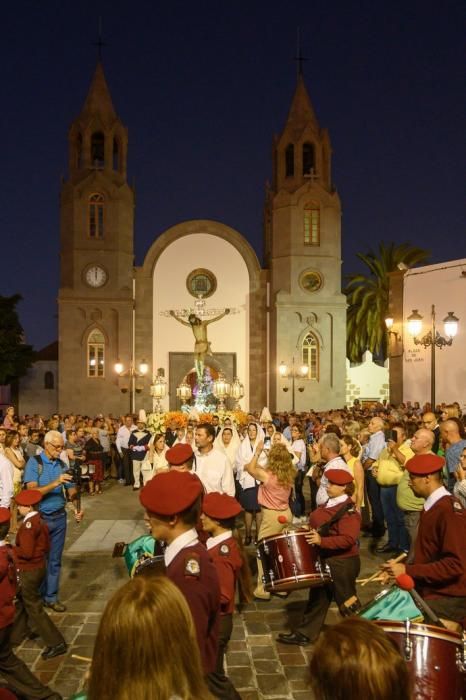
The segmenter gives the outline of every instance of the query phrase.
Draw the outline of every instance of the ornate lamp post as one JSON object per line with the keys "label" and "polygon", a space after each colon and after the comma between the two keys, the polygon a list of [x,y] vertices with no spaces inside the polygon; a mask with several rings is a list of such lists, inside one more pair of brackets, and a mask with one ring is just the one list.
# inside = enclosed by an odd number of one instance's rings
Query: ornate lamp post
{"label": "ornate lamp post", "polygon": [[136,381],[138,379],[144,378],[148,371],[149,367],[146,361],[143,358],[137,369],[132,361],[131,361],[128,369],[125,368],[122,362],[118,359],[116,364],[114,366],[115,371],[120,378],[129,378],[129,387],[125,385],[124,383],[120,388],[123,394],[129,390],[129,409],[130,413],[134,413],[135,407],[135,394],[136,392],[140,393],[142,390],[142,386],[137,386]]}
{"label": "ornate lamp post", "polygon": [[176,395],[181,401],[183,405],[192,398],[192,390],[190,385],[186,381],[182,381],[178,386],[176,390]]}
{"label": "ornate lamp post", "polygon": [[231,386],[231,391],[230,395],[235,401],[235,409],[238,410],[240,409],[240,405],[239,401],[244,397],[244,386],[240,381],[238,377],[235,377]]}
{"label": "ornate lamp post", "polygon": [[163,368],[158,368],[156,377],[154,377],[153,382],[150,387],[150,392],[152,399],[152,411],[155,413],[159,413],[163,412],[161,401],[165,398],[167,392],[167,388],[166,381],[164,377],[164,372]]}
{"label": "ornate lamp post", "polygon": [[231,392],[231,384],[226,379],[224,373],[220,371],[217,379],[213,383],[213,394],[219,401],[218,407],[220,411],[225,410],[225,399],[229,397]]}
{"label": "ornate lamp post", "polygon": [[425,348],[431,347],[431,410],[435,412],[435,397],[436,385],[435,381],[436,377],[435,354],[436,347],[442,350],[444,346],[452,346],[453,338],[457,335],[459,319],[450,311],[445,319],[443,319],[445,337],[441,336],[436,329],[436,322],[435,305],[431,306],[431,327],[429,331],[419,339],[418,337],[422,331],[423,319],[416,308],[407,319],[408,331],[413,338],[415,345],[421,345]]}
{"label": "ornate lamp post", "polygon": [[[292,411],[295,412],[295,379],[299,378],[303,379],[307,377],[309,372],[309,365],[302,364],[299,368],[295,367],[295,358],[293,355],[291,369],[282,361],[279,367],[279,373],[282,378],[291,378],[292,400]],[[286,392],[289,390],[289,386],[285,386],[282,391]],[[298,387],[298,391],[302,392],[304,391],[304,387]]]}

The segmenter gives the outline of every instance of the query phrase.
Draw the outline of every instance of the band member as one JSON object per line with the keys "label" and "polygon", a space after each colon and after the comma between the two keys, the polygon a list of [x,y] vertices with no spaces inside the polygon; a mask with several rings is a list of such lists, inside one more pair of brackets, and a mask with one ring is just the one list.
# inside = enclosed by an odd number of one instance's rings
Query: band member
{"label": "band member", "polygon": [[329,565],[332,581],[319,588],[310,588],[309,599],[300,625],[292,633],[278,635],[278,641],[283,643],[304,646],[317,638],[324,623],[329,606],[333,598],[340,609],[345,601],[356,594],[356,579],[360,570],[359,544],[358,540],[361,523],[361,517],[350,497],[354,494],[353,477],[349,472],[341,469],[328,469],[326,472],[328,501],[309,514],[310,531],[305,538],[310,545],[319,547],[322,566]]}
{"label": "band member", "polygon": [[220,606],[220,589],[217,572],[205,548],[199,541],[195,527],[199,520],[203,489],[200,481],[194,474],[172,470],[158,474],[145,485],[140,494],[140,501],[146,511],[145,519],[155,540],[165,541],[167,546],[164,553],[167,576],[175,583],[185,596],[192,613],[205,674],[214,674],[217,660],[219,616]]}
{"label": "band member", "polygon": [[[251,601],[251,577],[246,556],[241,544],[232,534],[235,527],[235,517],[242,512],[242,508],[236,499],[228,495],[213,492],[204,497],[202,505],[201,521],[203,529],[211,535],[206,542],[208,552],[217,570],[220,583],[220,592],[221,596],[220,607],[220,623],[219,642],[216,671],[220,677],[225,678],[224,663],[224,655],[231,636],[233,625],[232,619],[235,606],[236,583],[239,582],[240,598],[247,602]],[[236,698],[240,697],[231,685],[231,694],[226,697]]]}
{"label": "band member", "polygon": [[439,617],[459,622],[466,616],[466,512],[458,502],[443,485],[443,469],[445,461],[442,457],[432,454],[417,454],[405,464],[410,476],[410,486],[415,495],[426,499],[420,517],[418,534],[415,545],[414,562],[406,565],[389,561],[384,566],[385,571],[394,577],[406,573],[414,579],[417,589],[421,596],[427,600],[430,607]]}
{"label": "band member", "polygon": [[46,560],[50,547],[50,540],[47,525],[42,521],[39,513],[35,508],[42,499],[41,493],[37,490],[22,490],[15,498],[20,514],[24,518],[16,536],[15,553],[16,557],[20,587],[17,597],[16,612],[11,639],[13,644],[20,644],[26,636],[33,634],[42,638],[46,645],[45,649],[42,653],[42,658],[49,659],[66,653],[67,646],[62,635],[44,609],[40,589],[46,573]]}
{"label": "band member", "polygon": [[14,600],[17,589],[16,564],[13,549],[5,540],[10,526],[10,511],[5,508],[0,508],[0,675],[19,696],[34,700],[61,700],[61,696],[42,684],[31,672],[24,663],[13,653],[10,639],[15,611]]}

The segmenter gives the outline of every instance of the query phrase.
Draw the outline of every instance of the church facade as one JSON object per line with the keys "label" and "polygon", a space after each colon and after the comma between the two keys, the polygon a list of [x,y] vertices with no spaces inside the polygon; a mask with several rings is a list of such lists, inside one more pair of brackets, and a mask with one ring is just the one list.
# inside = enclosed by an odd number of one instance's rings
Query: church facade
{"label": "church facade", "polygon": [[[58,343],[58,411],[92,414],[102,411],[121,414],[129,410],[128,389],[132,381],[138,391],[135,408],[152,408],[148,385],[161,368],[169,389],[163,408],[177,409],[176,387],[192,374],[194,339],[191,327],[177,322],[170,310],[183,319],[183,309],[206,307],[213,315],[201,317],[211,321],[206,329],[213,354],[204,361],[214,377],[221,370],[231,382],[237,375],[244,387],[243,408],[256,410],[267,404],[273,410],[300,410],[333,408],[345,404],[345,372],[346,300],[341,291],[341,204],[331,178],[331,147],[328,132],[319,126],[303,78],[300,74],[285,126],[273,143],[273,171],[264,206],[264,266],[244,236],[224,223],[208,220],[189,220],[173,227],[156,237],[140,266],[134,266],[134,193],[127,179],[128,133],[115,111],[102,66],[98,64],[83,108],[69,130],[69,174],[61,189],[59,324]],[[143,360],[149,367],[145,378],[138,376],[138,366]],[[118,361],[124,368],[119,376],[113,368]]]}

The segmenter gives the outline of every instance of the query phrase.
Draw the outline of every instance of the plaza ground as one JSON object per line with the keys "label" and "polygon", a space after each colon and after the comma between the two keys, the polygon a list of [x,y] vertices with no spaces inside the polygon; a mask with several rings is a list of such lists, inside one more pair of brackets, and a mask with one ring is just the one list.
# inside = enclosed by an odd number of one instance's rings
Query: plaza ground
{"label": "plaza ground", "polygon": [[[103,496],[83,496],[84,520],[78,526],[70,514],[61,583],[61,599],[67,606],[66,614],[52,614],[70,647],[67,654],[44,662],[39,655],[43,648],[34,641],[24,642],[17,652],[42,681],[68,698],[82,687],[88,664],[71,658],[72,654],[87,657],[92,656],[94,642],[101,614],[111,594],[129,579],[123,559],[113,559],[111,555],[115,541],[129,542],[145,532],[143,513],[137,494],[112,480],[105,482]],[[270,602],[256,602],[246,606],[235,617],[234,629],[227,656],[228,673],[243,700],[310,700],[308,663],[312,652],[312,646],[304,648],[276,643],[276,635],[298,619],[307,591],[296,591],[285,600],[273,597]],[[368,550],[368,539],[361,540],[362,552],[362,575],[374,572],[381,559]],[[379,583],[360,588],[360,599],[367,603],[380,589]],[[331,623],[339,619],[336,606],[332,605],[326,622]],[[252,558],[256,550],[249,548]]]}

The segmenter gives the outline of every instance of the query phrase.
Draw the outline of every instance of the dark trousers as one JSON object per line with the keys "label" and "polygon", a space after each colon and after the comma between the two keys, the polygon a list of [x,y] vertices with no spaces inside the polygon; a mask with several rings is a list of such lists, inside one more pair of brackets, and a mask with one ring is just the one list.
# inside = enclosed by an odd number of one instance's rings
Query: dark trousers
{"label": "dark trousers", "polygon": [[360,570],[360,559],[358,555],[351,557],[343,558],[333,557],[326,560],[332,574],[332,581],[324,586],[310,589],[308,602],[304,611],[302,620],[298,627],[299,631],[309,637],[311,641],[317,638],[325,621],[330,603],[334,600],[339,608],[349,598],[356,595],[356,579]]}
{"label": "dark trousers", "polygon": [[16,606],[16,611],[11,638],[11,643],[16,646],[23,641],[25,637],[32,633],[39,634],[45,645],[52,647],[65,642],[64,638],[44,609],[40,593],[40,588],[46,573],[45,566],[28,571],[19,571],[20,586]]}
{"label": "dark trousers", "polygon": [[[132,470],[132,463],[131,459],[130,450],[126,448],[122,448],[122,457],[120,457],[120,461],[119,478],[123,478],[126,485],[132,485],[134,482]],[[120,476],[121,472],[121,477]]]}
{"label": "dark trousers", "polygon": [[441,596],[443,597],[433,599],[425,598],[426,602],[437,615],[438,617],[449,620],[452,620],[459,623],[462,623],[466,617],[466,597],[451,597]]}
{"label": "dark trousers", "polygon": [[408,552],[410,547],[409,533],[405,526],[404,513],[398,506],[396,501],[397,486],[380,486],[380,497],[387,526],[388,534],[388,544],[397,550]]}
{"label": "dark trousers", "polygon": [[294,507],[292,508],[294,516],[299,517],[305,514],[305,500],[303,491],[303,487],[305,474],[305,470],[298,470],[295,479],[294,483],[295,491],[295,496]]}
{"label": "dark trousers", "polygon": [[22,661],[12,652],[10,637],[12,629],[12,624],[7,627],[0,629],[0,673],[7,683],[10,688],[16,693],[27,700],[45,700],[49,698],[57,700],[60,696],[44,685],[37,679]]}
{"label": "dark trousers", "polygon": [[224,700],[241,700],[241,697],[236,690],[231,682],[225,674],[224,667],[224,658],[227,646],[231,636],[233,625],[231,613],[226,615],[221,615],[220,619],[218,645],[217,659],[215,671],[207,675],[207,682],[211,693],[217,698]]}
{"label": "dark trousers", "polygon": [[372,528],[373,534],[377,537],[382,537],[385,531],[384,516],[380,495],[380,486],[370,470],[365,470],[365,477],[367,492],[372,512]]}

